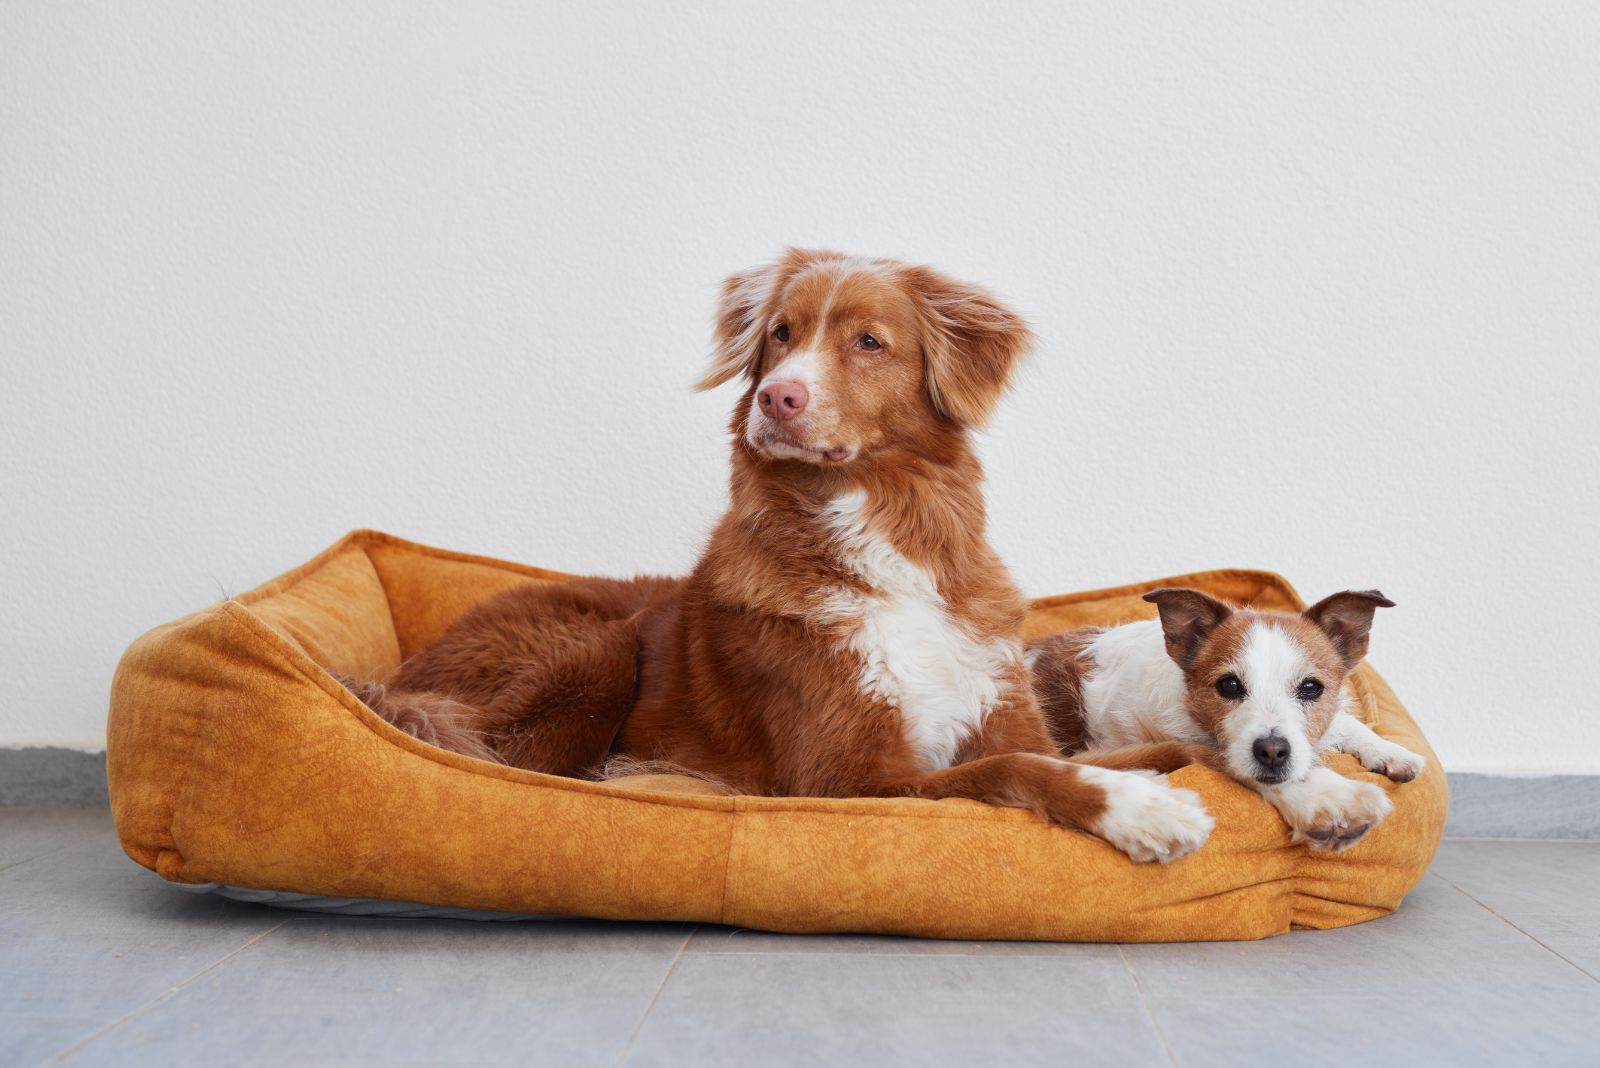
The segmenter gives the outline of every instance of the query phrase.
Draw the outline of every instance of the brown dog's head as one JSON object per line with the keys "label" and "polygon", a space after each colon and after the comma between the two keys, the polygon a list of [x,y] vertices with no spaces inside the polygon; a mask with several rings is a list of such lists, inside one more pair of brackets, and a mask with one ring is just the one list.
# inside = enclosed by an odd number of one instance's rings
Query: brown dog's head
{"label": "brown dog's head", "polygon": [[1375,590],[1338,592],[1297,615],[1238,610],[1199,591],[1186,588],[1164,588],[1143,595],[1157,606],[1168,653],[1183,671],[1187,682],[1186,710],[1194,722],[1217,739],[1229,771],[1235,778],[1273,784],[1302,779],[1315,763],[1315,748],[1328,724],[1343,705],[1345,678],[1366,655],[1375,610],[1394,603]]}
{"label": "brown dog's head", "polygon": [[1014,366],[1033,338],[1024,321],[983,290],[950,279],[926,267],[827,252],[792,249],[777,261],[728,277],[716,317],[714,362],[698,388],[709,389],[741,375],[749,382],[734,419],[735,432],[762,459],[840,466],[891,448],[925,449],[939,439],[983,424],[1008,385]]}

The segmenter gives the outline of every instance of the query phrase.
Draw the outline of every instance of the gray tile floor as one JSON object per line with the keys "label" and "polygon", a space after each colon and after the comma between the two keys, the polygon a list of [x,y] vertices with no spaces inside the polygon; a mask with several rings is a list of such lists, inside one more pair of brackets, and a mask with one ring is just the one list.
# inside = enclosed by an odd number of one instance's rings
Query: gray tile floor
{"label": "gray tile floor", "polygon": [[0,1065],[437,1065],[1122,1064],[1168,1066],[1270,1064],[1600,1064],[1600,842],[1451,840],[1405,906],[1392,917],[1338,932],[1300,932],[1264,942],[1118,946],[939,942],[847,936],[791,937],[705,926],[584,922],[484,923],[301,915],[174,891],[124,857],[101,811],[0,809]]}

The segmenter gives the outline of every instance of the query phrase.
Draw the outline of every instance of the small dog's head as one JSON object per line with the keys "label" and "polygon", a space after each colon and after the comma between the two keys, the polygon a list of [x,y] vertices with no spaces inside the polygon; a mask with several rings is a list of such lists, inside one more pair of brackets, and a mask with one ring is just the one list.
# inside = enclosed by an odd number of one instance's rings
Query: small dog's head
{"label": "small dog's head", "polygon": [[1341,705],[1344,679],[1366,654],[1374,611],[1394,604],[1377,591],[1348,591],[1335,594],[1296,615],[1237,610],[1194,589],[1166,588],[1143,596],[1157,605],[1168,653],[1183,671],[1187,682],[1187,710],[1196,723],[1216,737],[1231,775],[1272,785],[1302,779],[1314,764],[1314,747]]}
{"label": "small dog's head", "polygon": [[844,465],[896,447],[924,453],[935,450],[940,439],[983,424],[1008,385],[1014,365],[1033,341],[1027,324],[986,292],[916,265],[791,248],[780,260],[728,277],[716,317],[714,361],[698,388],[707,389],[742,375],[749,383],[734,416],[734,432],[761,461],[798,461],[819,466]]}

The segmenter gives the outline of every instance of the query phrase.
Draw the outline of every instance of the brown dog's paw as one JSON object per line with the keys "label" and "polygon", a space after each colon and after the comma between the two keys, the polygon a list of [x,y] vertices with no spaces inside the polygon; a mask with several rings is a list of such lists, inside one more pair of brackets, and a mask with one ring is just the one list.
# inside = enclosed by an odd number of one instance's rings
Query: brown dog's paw
{"label": "brown dog's paw", "polygon": [[1204,844],[1216,823],[1194,791],[1173,788],[1140,772],[1122,772],[1085,766],[1079,773],[1083,780],[1105,789],[1105,808],[1088,829],[1140,863],[1172,861],[1195,851]]}

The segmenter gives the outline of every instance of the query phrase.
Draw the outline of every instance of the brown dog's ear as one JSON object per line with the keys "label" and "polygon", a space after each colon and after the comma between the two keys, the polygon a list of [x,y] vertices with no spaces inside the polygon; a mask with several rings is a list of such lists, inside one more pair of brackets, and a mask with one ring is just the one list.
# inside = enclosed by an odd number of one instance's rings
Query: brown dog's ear
{"label": "brown dog's ear", "polygon": [[733,274],[724,280],[714,320],[712,365],[696,385],[697,391],[709,390],[741,375],[755,379],[764,345],[767,322],[782,281],[807,254],[791,248],[785,256],[776,261]]}
{"label": "brown dog's ear", "polygon": [[1229,606],[1197,590],[1186,588],[1161,588],[1142,595],[1144,600],[1157,605],[1168,654],[1180,666],[1187,669],[1206,637],[1234,612]]}
{"label": "brown dog's ear", "polygon": [[924,343],[929,394],[937,410],[967,427],[979,427],[986,423],[993,409],[1008,387],[1015,364],[1032,347],[1034,336],[1025,321],[982,288],[953,280],[927,267],[906,267],[905,279],[919,295],[927,325]]}
{"label": "brown dog's ear", "polygon": [[1305,618],[1323,630],[1330,638],[1350,670],[1366,656],[1374,613],[1378,607],[1394,607],[1395,603],[1376,590],[1362,591],[1345,591],[1334,594],[1314,604],[1303,613]]}

